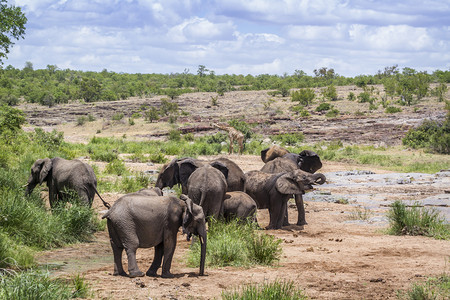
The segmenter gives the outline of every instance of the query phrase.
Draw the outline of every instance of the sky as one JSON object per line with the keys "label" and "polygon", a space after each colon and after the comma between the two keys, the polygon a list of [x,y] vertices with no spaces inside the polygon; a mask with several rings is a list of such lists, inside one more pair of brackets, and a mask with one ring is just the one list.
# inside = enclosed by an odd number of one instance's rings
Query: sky
{"label": "sky", "polygon": [[334,69],[337,74],[352,77],[365,74],[373,75],[388,66],[398,65],[400,69],[407,67],[421,71],[450,70],[450,0],[238,0],[14,0],[7,3],[21,7],[27,18],[25,38],[15,42],[3,66],[11,65],[22,70],[26,62],[32,62],[34,69],[42,69],[49,65],[55,65],[61,69],[92,71],[109,71],[129,73],[155,73],[164,74],[188,72],[195,75],[201,64],[216,74],[251,74],[292,75],[297,69],[314,76],[313,70],[325,67]]}

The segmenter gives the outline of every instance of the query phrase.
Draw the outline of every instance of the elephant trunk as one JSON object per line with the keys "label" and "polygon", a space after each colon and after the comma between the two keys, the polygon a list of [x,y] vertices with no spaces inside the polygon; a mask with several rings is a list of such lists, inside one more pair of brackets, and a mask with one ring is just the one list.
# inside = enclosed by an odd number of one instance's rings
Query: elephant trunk
{"label": "elephant trunk", "polygon": [[205,233],[199,235],[199,238],[201,246],[201,250],[200,267],[199,276],[204,276],[204,272],[206,256],[206,249],[207,241],[206,232],[203,232]]}
{"label": "elephant trunk", "polygon": [[325,175],[322,174],[322,173],[319,173],[311,175],[312,178],[314,183],[316,184],[320,184],[320,185],[325,183],[326,179]]}
{"label": "elephant trunk", "polygon": [[33,177],[31,175],[30,178],[28,180],[27,184],[25,185],[26,187],[26,194],[27,196],[31,194],[31,193],[35,187],[36,186],[36,182],[35,182]]}

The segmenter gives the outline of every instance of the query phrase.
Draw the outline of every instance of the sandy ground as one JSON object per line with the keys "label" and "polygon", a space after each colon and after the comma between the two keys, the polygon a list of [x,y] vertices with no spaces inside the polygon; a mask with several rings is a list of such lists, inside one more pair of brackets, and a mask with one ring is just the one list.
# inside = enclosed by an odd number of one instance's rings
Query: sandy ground
{"label": "sandy ground", "polygon": [[[66,277],[80,273],[84,275],[94,292],[93,299],[219,299],[222,291],[238,288],[244,284],[278,280],[291,280],[312,299],[395,299],[398,291],[407,289],[415,282],[423,280],[429,276],[436,276],[448,271],[450,241],[440,241],[425,237],[399,236],[390,236],[383,233],[387,224],[360,221],[352,222],[350,216],[355,209],[355,205],[307,201],[306,206],[308,224],[302,228],[294,224],[279,230],[270,230],[266,232],[283,240],[282,247],[283,251],[281,259],[277,265],[270,267],[259,266],[248,268],[227,267],[223,268],[206,268],[206,276],[198,277],[198,269],[187,267],[185,262],[189,244],[180,233],[172,267],[175,278],[169,279],[143,277],[134,279],[112,276],[113,260],[107,232],[98,232],[94,241],[42,253],[39,258],[40,262],[55,267],[54,275]],[[338,171],[369,170],[378,174],[388,173],[380,169],[338,163],[324,162],[324,168],[320,171],[326,174]],[[227,156],[238,163],[244,171],[259,169],[263,164],[258,156]],[[153,249],[139,249],[138,254],[138,263],[141,269],[145,270],[150,266],[153,256]],[[268,224],[268,210],[259,210],[258,215],[259,224],[263,226]],[[158,169],[160,165],[131,164],[127,167],[139,169]],[[290,223],[295,224],[297,214],[295,205],[289,205]],[[112,203],[121,195],[115,194],[104,194],[104,199]],[[99,211],[105,210],[97,197],[93,206]],[[397,190],[392,192],[393,198],[407,186],[399,185]],[[435,194],[443,191],[430,190],[427,194]],[[373,213],[385,213],[381,210],[373,209]]]}

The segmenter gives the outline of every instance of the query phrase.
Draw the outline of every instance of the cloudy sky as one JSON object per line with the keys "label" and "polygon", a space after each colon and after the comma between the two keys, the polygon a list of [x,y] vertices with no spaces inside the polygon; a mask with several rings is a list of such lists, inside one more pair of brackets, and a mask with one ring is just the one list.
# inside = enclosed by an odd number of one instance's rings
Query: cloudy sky
{"label": "cloudy sky", "polygon": [[450,1],[446,0],[58,0],[12,0],[7,3],[22,7],[28,19],[25,39],[17,41],[4,64],[22,69],[27,61],[32,62],[35,69],[44,68],[48,65],[56,65],[62,69],[99,71],[106,69],[110,71],[132,73],[180,73],[188,69],[190,73],[196,73],[199,65],[203,65],[217,74],[293,74],[295,70],[302,70],[313,76],[313,70],[322,67],[334,68],[338,74],[346,76],[373,74],[387,66],[398,64],[400,68],[409,67],[422,71],[446,70],[450,69]]}

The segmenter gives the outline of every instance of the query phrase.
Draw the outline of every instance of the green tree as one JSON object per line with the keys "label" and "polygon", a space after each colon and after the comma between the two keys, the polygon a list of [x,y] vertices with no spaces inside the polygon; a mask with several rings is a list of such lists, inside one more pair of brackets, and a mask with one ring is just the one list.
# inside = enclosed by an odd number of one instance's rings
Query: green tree
{"label": "green tree", "polygon": [[204,65],[199,65],[198,67],[197,74],[200,76],[198,77],[202,77],[206,76],[206,72],[209,71]]}
{"label": "green tree", "polygon": [[83,78],[81,82],[80,83],[80,96],[87,102],[93,102],[98,100],[101,94],[101,87],[100,83],[97,79],[93,78]]}
{"label": "green tree", "polygon": [[13,45],[12,39],[16,39],[23,38],[25,31],[25,26],[27,19],[24,14],[19,7],[11,6],[7,5],[7,0],[0,0],[0,64],[3,63],[2,59],[7,57],[9,50],[10,46]]}
{"label": "green tree", "polygon": [[327,87],[322,91],[322,94],[325,98],[330,100],[333,101],[337,100],[338,97],[336,89],[334,85],[331,85]]}
{"label": "green tree", "polygon": [[6,105],[0,106],[0,138],[8,143],[11,142],[13,137],[16,136],[17,132],[21,129],[21,125],[25,123],[26,121],[23,111],[10,107]]}

